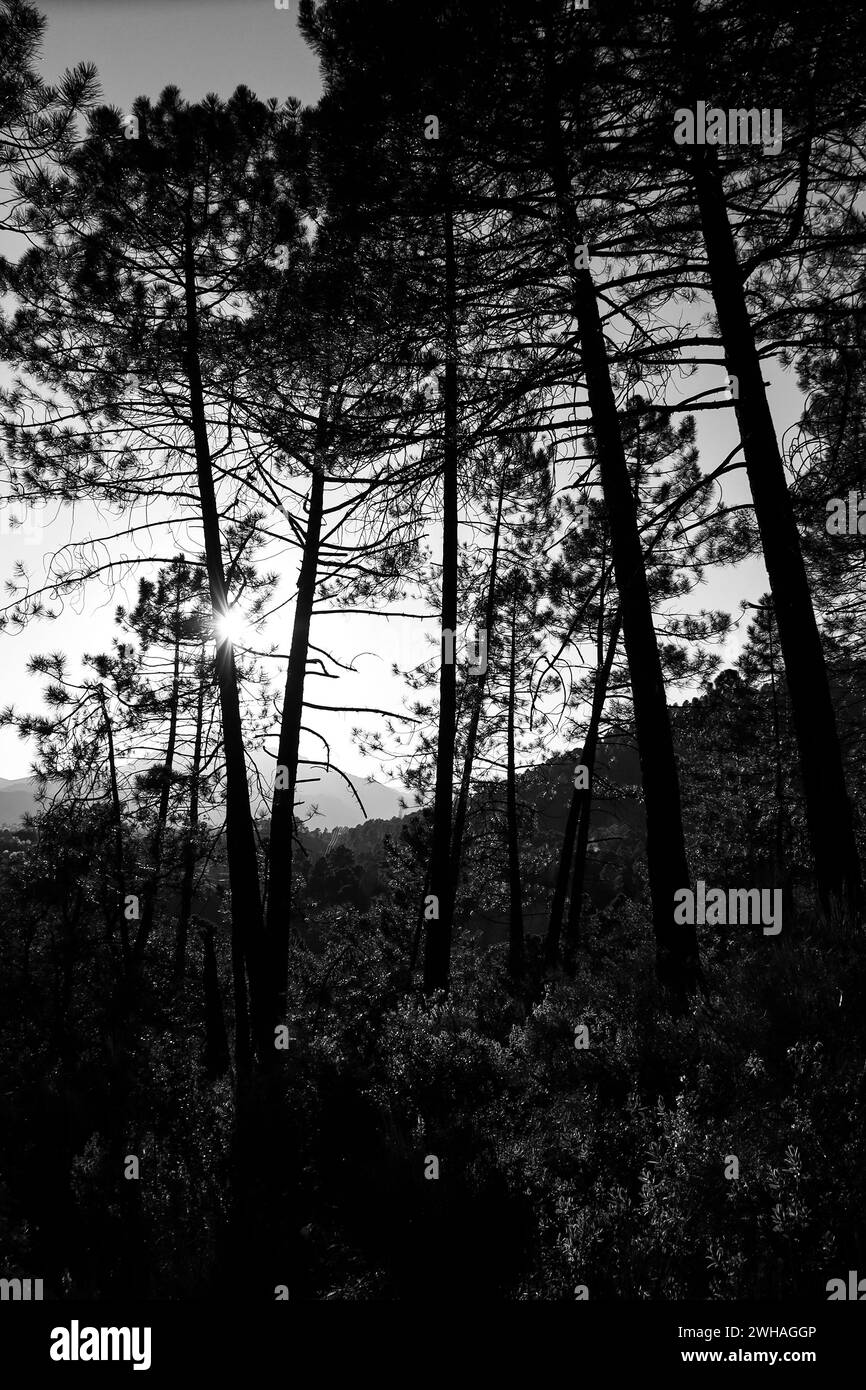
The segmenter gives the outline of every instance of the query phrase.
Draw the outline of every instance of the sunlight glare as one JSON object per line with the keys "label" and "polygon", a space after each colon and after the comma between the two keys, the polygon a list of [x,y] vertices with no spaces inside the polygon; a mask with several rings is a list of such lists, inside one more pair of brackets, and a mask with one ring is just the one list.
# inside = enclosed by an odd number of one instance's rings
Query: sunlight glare
{"label": "sunlight glare", "polygon": [[215,619],[214,626],[217,637],[219,643],[229,643],[234,646],[242,640],[246,626],[243,616],[240,612],[230,608]]}

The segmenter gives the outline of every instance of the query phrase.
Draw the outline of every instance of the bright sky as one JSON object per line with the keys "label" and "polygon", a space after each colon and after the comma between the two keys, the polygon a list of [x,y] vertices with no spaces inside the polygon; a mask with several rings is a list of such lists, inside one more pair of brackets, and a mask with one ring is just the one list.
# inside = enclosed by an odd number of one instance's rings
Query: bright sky
{"label": "bright sky", "polygon": [[[49,80],[81,59],[96,62],[104,100],[125,109],[141,93],[155,98],[165,85],[176,84],[185,98],[195,101],[212,91],[225,98],[242,82],[263,98],[296,96],[308,103],[316,100],[319,90],[316,60],[296,29],[296,7],[278,11],[271,0],[41,0],[48,24],[42,67]],[[387,673],[390,662],[418,661],[429,654],[420,624],[394,619],[328,616],[314,625],[312,640],[346,662],[359,652],[358,675],[335,681],[309,680],[308,696],[315,701],[402,709],[403,686]],[[0,636],[4,702],[32,710],[38,706],[39,682],[25,674],[29,654],[61,648],[74,660],[84,651],[106,650],[116,630],[112,617],[117,604],[133,598],[135,583],[125,592],[94,587],[54,623],[33,624],[23,634]],[[38,577],[45,553],[100,526],[97,517],[67,509],[31,532],[0,535],[0,577],[6,578],[19,558]],[[756,600],[769,586],[761,561],[751,561],[735,570],[715,574],[692,606],[723,606],[735,611],[741,598]],[[393,782],[393,771],[362,758],[350,740],[350,727],[364,722],[363,716],[315,713],[315,726],[328,738],[335,762],[350,773]],[[698,415],[702,461],[707,471],[720,462],[735,442],[733,412]],[[799,415],[799,398],[791,379],[774,373],[771,399],[778,430],[786,429]],[[11,730],[0,730],[0,777],[26,776],[31,755]],[[288,651],[290,608],[281,615],[286,631],[269,629],[268,636]],[[708,389],[718,383],[708,373],[689,382],[690,390]],[[736,475],[726,495],[740,499],[745,495],[742,475]],[[724,654],[730,661],[740,642],[732,638]],[[310,756],[321,746],[311,741],[301,753]],[[273,673],[280,688],[285,672],[279,667]]]}

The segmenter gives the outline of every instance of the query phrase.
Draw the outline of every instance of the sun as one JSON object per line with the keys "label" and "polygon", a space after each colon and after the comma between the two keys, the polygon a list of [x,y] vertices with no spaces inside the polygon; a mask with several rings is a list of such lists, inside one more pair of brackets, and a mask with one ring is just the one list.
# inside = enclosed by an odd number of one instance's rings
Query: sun
{"label": "sun", "polygon": [[230,608],[225,612],[214,619],[214,627],[219,644],[228,643],[233,646],[239,644],[242,640],[246,629],[246,625],[243,615],[237,610]]}

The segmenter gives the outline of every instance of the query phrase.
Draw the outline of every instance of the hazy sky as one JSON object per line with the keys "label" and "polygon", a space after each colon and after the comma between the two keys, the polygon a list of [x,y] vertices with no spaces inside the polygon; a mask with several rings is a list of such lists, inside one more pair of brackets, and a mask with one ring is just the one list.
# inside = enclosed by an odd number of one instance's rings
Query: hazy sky
{"label": "hazy sky", "polygon": [[[186,99],[198,100],[211,91],[225,98],[242,82],[262,98],[295,96],[312,103],[320,92],[316,61],[297,31],[295,4],[289,11],[275,10],[273,0],[41,0],[48,23],[42,66],[49,79],[83,59],[97,64],[104,100],[125,109],[139,93],[155,97],[166,84],[177,84]],[[389,662],[426,655],[420,624],[380,619],[322,617],[314,627],[312,641],[332,648],[342,661],[362,652],[357,675],[337,682],[310,680],[309,699],[400,708],[401,686],[388,675]],[[114,606],[133,597],[134,583],[127,592],[94,588],[55,622],[33,625],[22,634],[0,636],[4,702],[32,710],[38,706],[39,682],[27,676],[24,667],[29,653],[61,648],[72,658],[106,648],[116,630],[113,623]],[[49,526],[18,535],[0,534],[0,577],[7,577],[16,558],[39,574],[43,556],[73,536],[80,537],[95,520],[86,513],[65,510]],[[762,563],[755,559],[733,571],[716,574],[691,606],[721,606],[735,610],[740,598],[756,599],[768,586]],[[389,771],[380,772],[354,750],[348,731],[360,716],[316,714],[316,727],[330,740],[335,761],[354,774],[375,771],[381,780],[392,780]],[[735,427],[732,412],[698,415],[703,465],[709,471],[734,445]],[[29,772],[30,752],[10,730],[0,731],[0,777],[19,777]],[[771,398],[778,429],[785,429],[799,414],[799,399],[791,381],[775,374]],[[728,496],[745,497],[743,479],[737,474]],[[287,651],[289,632],[272,631],[268,634]],[[733,638],[725,652],[733,656],[740,642]],[[702,385],[717,385],[710,372]],[[283,671],[274,670],[281,686]]]}
{"label": "hazy sky", "polygon": [[273,0],[41,0],[39,7],[48,20],[43,66],[47,75],[83,59],[97,63],[105,101],[122,106],[141,93],[156,96],[163,86],[177,84],[185,97],[196,102],[212,91],[225,98],[242,82],[263,98],[295,96],[306,102],[315,102],[320,91],[316,58],[297,31],[295,3],[287,10],[275,10]]}

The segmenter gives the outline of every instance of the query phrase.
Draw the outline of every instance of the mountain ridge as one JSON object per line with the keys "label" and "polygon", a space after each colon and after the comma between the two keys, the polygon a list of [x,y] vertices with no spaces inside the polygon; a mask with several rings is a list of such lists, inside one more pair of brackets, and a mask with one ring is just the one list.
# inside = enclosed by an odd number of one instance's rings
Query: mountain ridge
{"label": "mountain ridge", "polygon": [[[321,778],[298,785],[299,813],[302,818],[316,807],[318,812],[309,822],[310,828],[329,830],[353,828],[366,822],[357,801],[339,774],[323,769]],[[38,809],[35,797],[36,781],[32,776],[11,779],[0,777],[0,825],[16,826],[27,813]],[[366,811],[368,820],[400,817],[400,798],[409,794],[399,788],[377,782],[370,783],[364,778],[353,776],[351,781]]]}

